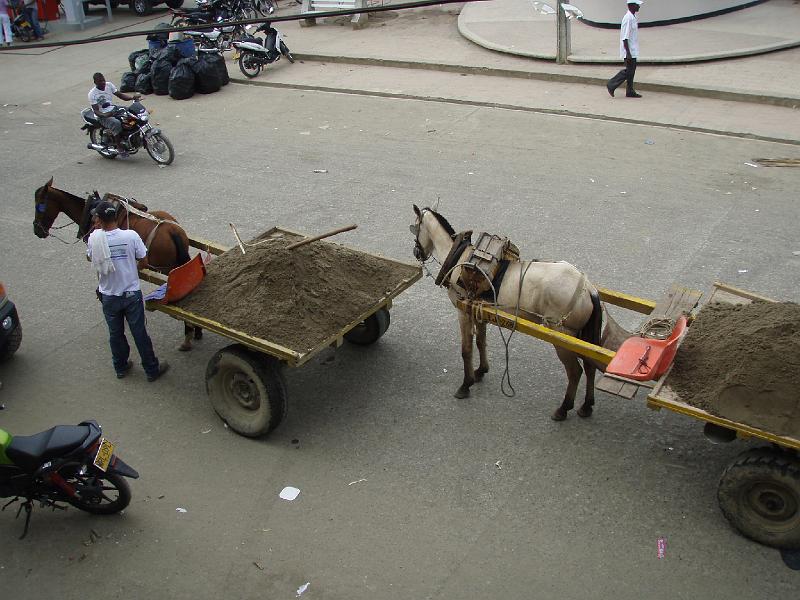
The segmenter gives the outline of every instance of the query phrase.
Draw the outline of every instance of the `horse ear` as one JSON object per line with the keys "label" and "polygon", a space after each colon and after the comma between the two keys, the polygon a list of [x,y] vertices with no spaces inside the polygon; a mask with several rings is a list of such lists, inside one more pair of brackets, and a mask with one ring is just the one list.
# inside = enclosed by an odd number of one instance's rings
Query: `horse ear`
{"label": "horse ear", "polygon": [[49,189],[52,185],[53,181],[53,177],[51,177],[45,185],[45,187]]}
{"label": "horse ear", "polygon": [[421,216],[420,210],[416,204],[413,204],[413,209],[418,218],[419,217]]}

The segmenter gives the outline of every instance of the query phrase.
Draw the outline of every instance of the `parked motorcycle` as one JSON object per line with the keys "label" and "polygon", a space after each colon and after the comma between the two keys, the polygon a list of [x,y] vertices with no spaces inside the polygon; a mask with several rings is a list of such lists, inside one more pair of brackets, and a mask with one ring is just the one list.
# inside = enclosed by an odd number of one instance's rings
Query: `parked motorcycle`
{"label": "parked motorcycle", "polygon": [[115,445],[103,436],[101,427],[93,419],[74,426],[57,426],[31,436],[12,436],[0,428],[0,498],[13,498],[3,506],[3,510],[15,502],[21,501],[17,515],[24,509],[26,513],[24,529],[21,539],[27,534],[34,502],[39,502],[41,506],[56,509],[66,509],[65,503],[92,514],[115,514],[127,507],[131,499],[130,488],[125,478],[137,479],[140,475],[114,453]]}
{"label": "parked motorcycle", "polygon": [[111,145],[111,136],[103,127],[91,107],[84,110],[80,113],[85,123],[81,129],[86,131],[90,138],[87,148],[95,150],[105,158],[114,159],[122,152],[135,155],[143,145],[154,161],[160,164],[167,165],[172,164],[174,157],[174,149],[168,138],[157,128],[153,128],[149,122],[149,113],[139,101],[135,101],[128,107],[117,106],[113,116],[119,119],[122,123],[122,132],[120,136],[120,149]]}
{"label": "parked motorcycle", "polygon": [[230,0],[197,0],[197,8],[191,9],[171,9],[171,25],[175,27],[194,25],[212,24],[221,21],[230,19],[232,15]]}
{"label": "parked motorcycle", "polygon": [[260,72],[262,67],[279,60],[281,56],[285,56],[290,63],[294,63],[294,58],[285,43],[280,33],[267,22],[256,29],[256,33],[262,30],[267,35],[264,39],[253,37],[246,41],[238,42],[233,42],[233,46],[240,52],[239,61],[239,68],[244,75],[249,78],[255,78]]}

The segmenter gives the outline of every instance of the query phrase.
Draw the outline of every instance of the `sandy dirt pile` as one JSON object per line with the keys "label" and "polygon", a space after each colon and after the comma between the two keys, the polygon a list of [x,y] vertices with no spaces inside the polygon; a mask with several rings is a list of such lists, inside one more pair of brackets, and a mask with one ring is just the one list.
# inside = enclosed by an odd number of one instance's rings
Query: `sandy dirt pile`
{"label": "sandy dirt pile", "polygon": [[777,434],[800,438],[800,304],[756,302],[751,304],[737,305],[715,303],[704,306],[691,326],[677,354],[668,383],[683,401],[716,415]]}
{"label": "sandy dirt pile", "polygon": [[317,241],[289,251],[285,247],[303,237],[280,233],[275,237],[258,238],[248,243],[262,242],[255,246],[246,246],[246,255],[236,247],[212,260],[207,266],[207,275],[199,287],[176,305],[232,328],[300,352],[309,350],[352,322],[416,272],[416,267],[400,264],[324,241]]}

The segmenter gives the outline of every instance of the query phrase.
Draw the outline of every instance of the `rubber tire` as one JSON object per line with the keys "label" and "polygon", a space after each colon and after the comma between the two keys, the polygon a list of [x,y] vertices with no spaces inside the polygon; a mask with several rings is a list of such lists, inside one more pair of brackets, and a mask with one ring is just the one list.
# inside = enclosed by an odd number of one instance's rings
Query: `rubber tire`
{"label": "rubber tire", "polygon": [[156,161],[158,164],[169,165],[173,162],[175,155],[174,149],[170,141],[162,132],[158,134],[154,135],[149,139],[160,138],[164,142],[167,147],[169,151],[169,158],[164,161],[159,160],[154,156],[149,144],[147,140],[145,140],[145,147],[148,153],[154,161]]}
{"label": "rubber tire", "polygon": [[257,65],[254,71],[247,71],[244,65],[244,60],[248,53],[241,53],[238,61],[240,70],[246,77],[251,78],[255,78],[260,72],[262,67],[261,63]]}
{"label": "rubber tire", "polygon": [[[90,139],[93,144],[102,144],[102,129],[94,128],[90,130],[89,135]],[[99,150],[96,151],[105,158],[113,160],[117,158],[118,154],[110,154]]]}
{"label": "rubber tire", "polygon": [[118,0],[110,0],[109,3],[110,8],[113,10],[118,8],[120,3],[120,1]]}
{"label": "rubber tire", "polygon": [[130,0],[129,8],[138,16],[145,16],[151,14],[153,10],[153,4],[151,0]]}
{"label": "rubber tire", "polygon": [[29,42],[33,39],[32,32],[32,31],[25,29],[27,30],[21,30],[19,33],[19,38],[24,42]]}
{"label": "rubber tire", "polygon": [[289,62],[293,64],[295,60],[285,43],[281,42],[279,51],[289,60]]}
{"label": "rubber tire", "polygon": [[382,308],[344,335],[345,340],[353,344],[363,346],[370,345],[376,342],[383,336],[390,326],[391,320],[390,313],[386,308]]}
{"label": "rubber tire", "polygon": [[[723,513],[732,525],[745,536],[765,545],[781,549],[800,549],[800,460],[787,452],[767,447],[749,450],[739,455],[733,463],[722,474],[718,488],[718,502]],[[781,497],[788,506],[789,513],[782,521],[772,520],[758,512],[748,496],[758,485],[763,486],[762,494],[771,493],[773,497]]]}
{"label": "rubber tire", "polygon": [[[129,485],[125,478],[119,475],[107,473],[92,473],[91,476],[100,479],[105,480],[116,488],[119,494],[116,500],[110,503],[98,504],[93,504],[74,498],[67,498],[67,502],[71,505],[85,512],[100,515],[108,515],[117,513],[126,508],[129,504],[131,500],[131,493]],[[79,465],[71,465],[77,470]],[[69,481],[68,477],[64,478]]]}
{"label": "rubber tire", "polygon": [[[271,1],[267,0],[260,0],[256,2],[256,9],[262,16],[269,17],[272,13],[274,15],[275,7]],[[272,6],[272,11],[268,10]]]}
{"label": "rubber tire", "polygon": [[[241,345],[234,344],[217,352],[209,362],[206,372],[206,388],[209,399],[215,411],[228,426],[236,432],[246,437],[260,437],[276,429],[286,416],[288,409],[286,387],[282,372],[282,363],[275,358],[253,352]],[[244,407],[230,388],[236,383],[232,379],[238,376],[247,378],[245,384],[258,393],[257,404],[254,408]]]}
{"label": "rubber tire", "polygon": [[184,0],[165,0],[165,3],[168,8],[172,9],[176,9],[180,8],[184,4]]}
{"label": "rubber tire", "polygon": [[0,362],[4,362],[10,359],[20,346],[22,339],[22,329],[21,324],[18,324],[16,328],[7,337],[5,345],[0,350]]}

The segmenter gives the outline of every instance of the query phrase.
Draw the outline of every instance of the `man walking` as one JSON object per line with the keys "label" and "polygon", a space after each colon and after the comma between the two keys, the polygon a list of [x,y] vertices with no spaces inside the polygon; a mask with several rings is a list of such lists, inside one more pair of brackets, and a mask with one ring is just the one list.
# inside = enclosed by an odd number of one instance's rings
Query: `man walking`
{"label": "man walking", "polygon": [[638,33],[638,23],[636,15],[642,4],[642,0],[628,0],[627,5],[628,11],[623,18],[620,30],[620,56],[625,60],[625,67],[607,82],[607,91],[613,98],[616,88],[626,81],[626,97],[633,98],[642,98],[641,94],[637,93],[634,88],[634,75],[639,54]]}
{"label": "man walking", "polygon": [[155,381],[170,368],[166,361],[159,362],[154,353],[151,340],[146,330],[143,298],[136,266],[147,266],[146,255],[147,251],[138,233],[132,230],[120,230],[116,223],[116,210],[110,202],[102,201],[93,212],[99,221],[100,227],[94,230],[89,237],[87,255],[99,277],[98,291],[109,330],[113,365],[118,378],[123,378],[132,369],[132,363],[129,359],[130,349],[124,330],[124,321],[127,321],[149,382]]}

